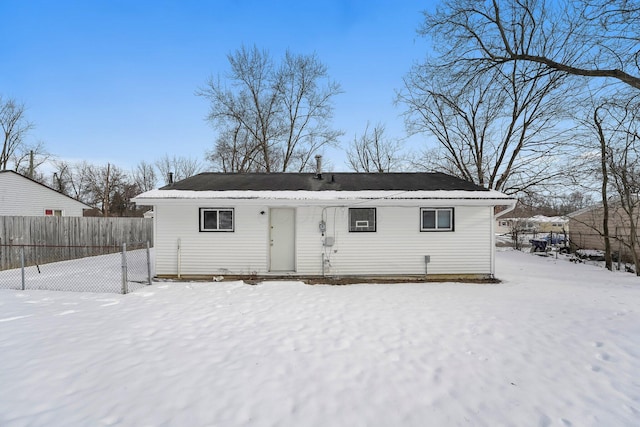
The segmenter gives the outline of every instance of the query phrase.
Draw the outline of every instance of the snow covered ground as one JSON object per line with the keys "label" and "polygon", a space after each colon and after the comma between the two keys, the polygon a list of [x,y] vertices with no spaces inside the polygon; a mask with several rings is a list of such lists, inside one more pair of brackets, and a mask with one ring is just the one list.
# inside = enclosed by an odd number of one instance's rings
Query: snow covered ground
{"label": "snow covered ground", "polygon": [[[122,255],[120,252],[76,259],[30,266],[25,268],[25,290],[53,290],[85,292],[99,292],[122,293]],[[147,251],[143,249],[127,251],[127,293],[147,285],[149,278],[147,262]],[[22,272],[20,268],[0,271],[0,289],[22,289]],[[151,265],[153,265],[153,248],[150,252]]]}
{"label": "snow covered ground", "polygon": [[0,426],[456,426],[640,426],[640,277],[513,251],[497,253],[497,272],[502,284],[376,284],[343,286],[307,285],[297,282],[269,282],[253,286],[237,282],[203,283],[158,283],[127,295],[44,291],[0,290]]}

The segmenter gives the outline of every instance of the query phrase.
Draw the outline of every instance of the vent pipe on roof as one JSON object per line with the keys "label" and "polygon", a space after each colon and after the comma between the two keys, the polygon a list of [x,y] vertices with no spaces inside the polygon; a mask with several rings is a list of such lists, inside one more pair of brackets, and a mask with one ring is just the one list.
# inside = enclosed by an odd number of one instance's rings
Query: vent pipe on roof
{"label": "vent pipe on roof", "polygon": [[322,179],[322,157],[321,155],[317,155],[315,156],[316,162],[316,175],[317,179]]}
{"label": "vent pipe on roof", "polygon": [[173,178],[173,172],[168,172],[168,184],[171,185],[174,183]]}

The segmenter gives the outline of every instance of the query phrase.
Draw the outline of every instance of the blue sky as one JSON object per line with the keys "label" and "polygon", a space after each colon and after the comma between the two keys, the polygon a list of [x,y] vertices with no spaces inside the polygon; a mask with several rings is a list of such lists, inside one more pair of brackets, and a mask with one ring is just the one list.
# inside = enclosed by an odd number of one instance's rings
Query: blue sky
{"label": "blue sky", "polygon": [[[295,53],[308,54],[315,52],[345,92],[335,98],[334,126],[346,132],[340,143],[346,147],[353,137],[363,131],[367,121],[386,123],[388,137],[406,137],[401,116],[402,108],[393,106],[394,94],[412,63],[423,58],[427,52],[427,42],[415,33],[422,20],[421,11],[431,6],[428,1],[287,1],[232,0],[209,1],[54,1],[0,0],[0,94],[24,102],[28,108],[27,116],[36,126],[29,139],[43,141],[50,152],[60,158],[101,163],[110,162],[128,169],[142,160],[152,161],[166,154],[204,157],[204,152],[211,147],[216,134],[205,120],[208,109],[207,101],[193,94],[212,75],[223,75],[228,69],[227,54],[243,45],[266,49],[277,59],[288,49]],[[341,151],[328,150],[325,155],[335,170],[347,170]],[[424,138],[414,137],[407,144],[420,145]]]}

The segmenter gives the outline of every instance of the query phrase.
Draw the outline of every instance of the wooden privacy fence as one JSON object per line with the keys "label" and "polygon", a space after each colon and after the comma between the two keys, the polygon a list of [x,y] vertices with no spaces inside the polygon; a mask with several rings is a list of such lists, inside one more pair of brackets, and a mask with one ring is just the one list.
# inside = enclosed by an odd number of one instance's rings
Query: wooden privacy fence
{"label": "wooden privacy fence", "polygon": [[[146,244],[147,241],[153,246],[153,220],[142,218],[107,218],[85,217],[34,217],[0,216],[0,271],[20,267],[21,261],[17,248],[24,247],[24,259],[25,265],[34,265],[86,257],[94,255],[92,248],[103,247],[112,247],[116,253],[123,243],[129,244],[136,243]],[[54,247],[59,249],[42,251],[43,247]]]}

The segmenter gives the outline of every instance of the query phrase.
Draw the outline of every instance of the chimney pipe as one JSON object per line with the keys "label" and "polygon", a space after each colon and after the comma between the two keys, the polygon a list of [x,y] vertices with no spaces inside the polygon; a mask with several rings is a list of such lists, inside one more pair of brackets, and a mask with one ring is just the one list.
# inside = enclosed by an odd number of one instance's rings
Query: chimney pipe
{"label": "chimney pipe", "polygon": [[322,157],[321,155],[317,155],[315,156],[316,162],[316,175],[317,179],[322,179]]}
{"label": "chimney pipe", "polygon": [[169,172],[168,175],[168,184],[171,185],[174,183],[173,178],[173,172]]}

